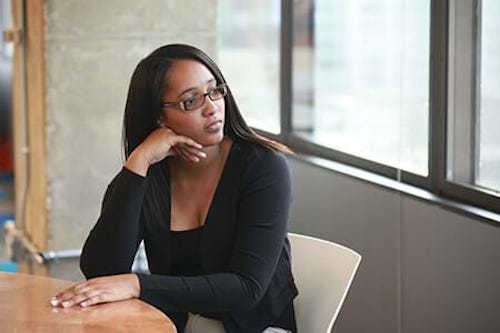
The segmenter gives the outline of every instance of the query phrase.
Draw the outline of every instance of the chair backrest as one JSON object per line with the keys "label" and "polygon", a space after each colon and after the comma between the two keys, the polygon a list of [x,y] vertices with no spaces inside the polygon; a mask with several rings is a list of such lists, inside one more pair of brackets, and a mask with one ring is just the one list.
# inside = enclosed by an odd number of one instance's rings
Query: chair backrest
{"label": "chair backrest", "polygon": [[294,303],[298,332],[330,332],[337,317],[361,260],[361,255],[344,246],[331,242],[312,237],[290,233],[288,235],[291,242],[292,254],[292,268],[299,294]]}

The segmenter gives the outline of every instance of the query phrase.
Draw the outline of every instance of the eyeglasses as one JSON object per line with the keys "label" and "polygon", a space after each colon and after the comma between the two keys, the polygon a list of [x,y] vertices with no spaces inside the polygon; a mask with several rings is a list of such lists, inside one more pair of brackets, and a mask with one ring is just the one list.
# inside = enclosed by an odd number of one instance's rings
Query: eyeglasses
{"label": "eyeglasses", "polygon": [[183,111],[191,111],[199,108],[203,106],[205,102],[207,96],[213,101],[219,100],[227,95],[227,84],[223,83],[203,94],[196,94],[182,101],[176,102],[163,102],[161,107],[174,107],[179,109]]}

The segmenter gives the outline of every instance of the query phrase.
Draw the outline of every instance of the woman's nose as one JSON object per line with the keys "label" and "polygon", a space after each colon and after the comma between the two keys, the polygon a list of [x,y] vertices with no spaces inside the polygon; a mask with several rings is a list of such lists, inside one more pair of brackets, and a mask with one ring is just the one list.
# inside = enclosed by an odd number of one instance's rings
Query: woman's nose
{"label": "woman's nose", "polygon": [[205,105],[203,107],[203,115],[206,116],[210,116],[214,114],[217,110],[217,107],[216,102],[213,101],[207,96],[205,101]]}

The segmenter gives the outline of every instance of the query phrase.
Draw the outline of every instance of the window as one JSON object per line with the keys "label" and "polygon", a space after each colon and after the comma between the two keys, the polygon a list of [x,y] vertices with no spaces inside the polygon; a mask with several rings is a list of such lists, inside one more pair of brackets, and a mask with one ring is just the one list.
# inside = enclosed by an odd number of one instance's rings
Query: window
{"label": "window", "polygon": [[448,138],[447,179],[462,186],[499,194],[500,190],[500,113],[500,46],[500,24],[497,19],[500,15],[500,2],[493,0],[473,1],[455,0],[450,2],[450,26],[448,76]]}
{"label": "window", "polygon": [[293,72],[294,80],[293,128],[295,132],[316,143],[349,154],[426,176],[428,172],[428,148],[430,13],[430,0],[409,1],[393,0],[361,0],[355,1],[333,0],[297,1],[294,18]]}
{"label": "window", "polygon": [[[252,2],[220,0],[220,61],[230,83],[234,81],[238,100],[251,125],[284,142],[297,151],[338,161],[430,191],[437,196],[453,199],[455,207],[487,218],[500,211],[500,91],[500,0],[454,0],[442,1],[420,0],[317,0]],[[281,113],[278,113],[278,99],[279,71],[281,67]],[[488,209],[479,211],[477,207]]]}
{"label": "window", "polygon": [[481,8],[481,25],[480,70],[478,74],[480,87],[479,113],[478,154],[476,163],[478,166],[478,170],[476,182],[477,185],[500,192],[500,90],[500,37],[500,23],[498,19],[500,16],[500,2],[496,0],[483,0]]}
{"label": "window", "polygon": [[218,62],[238,103],[240,110],[250,126],[258,128],[276,134],[280,134],[280,1],[272,1],[219,0],[218,5],[218,31]]}

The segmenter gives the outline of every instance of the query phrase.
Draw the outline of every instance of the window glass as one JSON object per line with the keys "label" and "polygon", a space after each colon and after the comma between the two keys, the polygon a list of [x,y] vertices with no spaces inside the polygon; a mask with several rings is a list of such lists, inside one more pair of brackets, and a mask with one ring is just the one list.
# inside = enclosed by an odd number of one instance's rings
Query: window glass
{"label": "window glass", "polygon": [[426,176],[428,172],[429,61],[430,49],[430,0],[319,0],[298,2],[294,14],[294,83],[293,126],[295,132],[319,144],[353,155]]}
{"label": "window glass", "polygon": [[479,152],[476,163],[478,167],[476,184],[500,192],[500,37],[500,1],[494,0],[483,0],[482,4],[480,66],[480,86],[479,135]]}
{"label": "window glass", "polygon": [[276,134],[280,134],[280,21],[280,1],[265,1],[219,0],[218,5],[218,62],[235,97],[241,112],[249,125]]}

